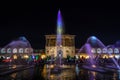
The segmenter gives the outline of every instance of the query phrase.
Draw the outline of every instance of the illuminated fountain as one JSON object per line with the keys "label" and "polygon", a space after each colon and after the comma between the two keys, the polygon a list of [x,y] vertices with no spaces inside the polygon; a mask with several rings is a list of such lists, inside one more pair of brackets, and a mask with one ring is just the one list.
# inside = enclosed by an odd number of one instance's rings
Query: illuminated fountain
{"label": "illuminated fountain", "polygon": [[97,59],[98,58],[94,59],[94,54],[91,52],[92,48],[104,48],[105,46],[101,41],[94,36],[90,36],[92,37],[89,37],[86,43],[85,42],[85,46],[84,44],[81,49],[80,48],[79,53],[82,53],[83,52],[88,54],[89,58],[88,58],[89,60],[90,61],[85,63],[88,64],[92,66],[92,67],[96,67],[97,62],[96,64]]}
{"label": "illuminated fountain", "polygon": [[[114,65],[110,65],[104,64],[104,66],[99,65],[102,63],[97,62],[99,58],[99,54],[100,56],[102,53],[102,52],[101,50],[98,54],[97,52],[98,55],[96,56],[95,57],[94,52],[93,54],[91,50],[93,49],[91,48],[99,48],[104,49],[102,48],[107,48],[101,41],[94,36],[90,36],[92,37],[89,37],[86,43],[85,42],[85,46],[84,44],[81,49],[80,48],[79,53],[87,53],[89,57],[88,60],[88,62],[87,60],[84,66],[83,64],[84,68],[88,68],[87,69],[96,71],[101,72],[103,72],[114,71],[110,68],[119,69],[120,69],[120,66],[119,66],[117,61],[112,57],[112,60]],[[111,54],[108,50],[107,52],[111,57]]]}
{"label": "illuminated fountain", "polygon": [[57,20],[57,34],[56,45],[57,49],[56,47],[57,51],[57,53],[56,60],[54,66],[51,71],[51,72],[56,73],[62,72],[61,71],[62,67],[61,69],[62,59],[63,54],[62,47],[62,39],[63,27],[62,18],[60,10],[58,11]]}
{"label": "illuminated fountain", "polygon": [[63,27],[62,18],[60,10],[58,12],[57,27],[57,38],[56,42],[57,52],[56,65],[60,66],[62,62],[61,60],[62,60],[63,51],[62,50],[62,37]]}
{"label": "illuminated fountain", "polygon": [[92,37],[89,37],[86,43],[85,42],[85,46],[84,44],[79,51],[79,53],[83,53],[81,52],[87,53],[89,57],[87,61],[86,61],[84,66],[83,64],[83,68],[90,70],[101,72],[105,72],[103,69],[99,68],[98,64],[97,66],[97,59],[95,59],[94,54],[91,52],[92,48],[99,48],[97,47],[102,48],[106,47],[105,46],[101,41],[94,36],[90,36]]}
{"label": "illuminated fountain", "polygon": [[[29,49],[33,50],[32,49],[30,42],[25,38],[27,37],[22,36],[17,39],[12,41],[7,45],[3,48],[8,49],[5,51],[11,55],[12,56],[10,56],[12,60],[10,63],[11,64],[28,64],[27,58],[28,59],[29,58],[29,54],[30,54],[34,53],[32,51],[27,53],[28,49],[31,50]],[[26,53],[25,51],[26,49]]]}
{"label": "illuminated fountain", "polygon": [[[106,67],[114,69],[120,70],[120,66],[114,57],[112,55],[113,51],[110,49],[113,48],[109,46],[105,47],[108,48],[109,51],[108,52],[109,56],[112,56],[111,58],[114,64],[115,65],[106,65]],[[109,47],[110,47],[110,48],[109,49]]]}

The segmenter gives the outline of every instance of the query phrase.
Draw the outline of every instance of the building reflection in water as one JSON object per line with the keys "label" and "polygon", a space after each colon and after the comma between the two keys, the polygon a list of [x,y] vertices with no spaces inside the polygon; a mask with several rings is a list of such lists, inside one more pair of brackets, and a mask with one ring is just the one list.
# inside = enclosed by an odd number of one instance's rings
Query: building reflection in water
{"label": "building reflection in water", "polygon": [[63,70],[60,74],[52,74],[50,73],[50,69],[47,68],[46,65],[45,65],[42,72],[42,76],[43,76],[45,80],[119,80],[119,72],[118,74],[116,73],[108,74],[110,73],[105,74],[97,72],[86,70],[82,69],[78,69],[76,66],[72,67],[74,66],[69,67],[71,66],[67,66],[70,68],[68,69]]}
{"label": "building reflection in water", "polygon": [[[46,65],[42,67],[38,66],[37,67],[25,70],[19,72],[13,73],[12,74],[0,77],[0,80],[120,80],[120,71],[113,73],[108,72],[108,73],[105,74],[97,72],[87,70],[79,68],[79,69],[75,66],[71,65],[73,66],[68,66],[64,65],[65,68],[67,68],[67,69],[63,69],[61,73],[57,74],[52,74],[50,73],[50,69],[46,67],[48,66]],[[80,72],[75,72],[78,71]]]}
{"label": "building reflection in water", "polygon": [[[42,75],[45,79],[46,80],[75,80],[76,78],[75,74],[76,76],[75,71],[75,67],[71,66],[67,66],[71,69],[66,69],[62,70],[62,72],[58,74],[51,74],[50,71],[51,70],[46,67],[46,64],[43,69]],[[66,67],[66,66],[65,65],[65,67]]]}

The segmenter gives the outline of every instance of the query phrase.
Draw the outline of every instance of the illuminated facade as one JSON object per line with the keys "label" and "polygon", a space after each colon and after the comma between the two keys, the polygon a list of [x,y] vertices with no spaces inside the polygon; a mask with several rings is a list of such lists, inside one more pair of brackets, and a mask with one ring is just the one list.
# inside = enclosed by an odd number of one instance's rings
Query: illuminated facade
{"label": "illuminated facade", "polygon": [[[75,38],[74,40],[75,36],[76,35],[62,35],[62,44],[61,45],[63,54],[63,58],[66,58],[67,56],[68,55],[72,57],[75,56]],[[45,44],[46,54],[48,56],[52,56],[56,57],[57,56],[57,52],[56,39],[56,35],[45,35],[46,39],[46,46]]]}

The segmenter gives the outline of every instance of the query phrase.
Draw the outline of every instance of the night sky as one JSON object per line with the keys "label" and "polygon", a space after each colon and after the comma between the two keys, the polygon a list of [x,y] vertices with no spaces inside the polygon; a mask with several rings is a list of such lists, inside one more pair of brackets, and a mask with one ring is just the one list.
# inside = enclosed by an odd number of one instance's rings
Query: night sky
{"label": "night sky", "polygon": [[[29,41],[31,44],[33,48],[40,48],[40,49],[44,48],[45,44],[45,36],[43,35],[50,34],[55,34],[56,32],[57,12],[60,8],[62,14],[63,22],[64,20],[65,29],[65,33],[67,34],[71,34],[76,35],[76,47],[79,48],[86,42],[87,38],[94,35],[95,36],[99,39],[106,45],[115,43],[118,40],[120,40],[120,28],[119,30],[120,24],[120,15],[119,8],[115,8],[105,7],[98,8],[95,6],[90,8],[87,4],[85,5],[81,3],[79,4],[69,4],[64,3],[60,2],[55,2],[51,3],[47,2],[42,4],[37,2],[32,4],[32,1],[29,5],[29,3],[24,3],[24,4],[17,2],[19,3],[14,4],[14,3],[9,4],[4,4],[4,5],[0,7],[0,47],[2,47],[6,45],[11,41],[21,36],[25,36]],[[88,7],[84,7],[87,5],[88,6]]]}

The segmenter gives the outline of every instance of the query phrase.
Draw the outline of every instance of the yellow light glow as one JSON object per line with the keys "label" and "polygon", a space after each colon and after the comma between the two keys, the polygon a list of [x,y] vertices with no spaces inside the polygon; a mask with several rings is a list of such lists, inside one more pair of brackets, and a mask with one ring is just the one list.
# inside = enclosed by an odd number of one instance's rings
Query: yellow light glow
{"label": "yellow light glow", "polygon": [[14,69],[18,66],[15,65],[13,65],[12,68]]}
{"label": "yellow light glow", "polygon": [[50,79],[51,77],[53,80],[54,76],[55,75],[50,75]]}
{"label": "yellow light glow", "polygon": [[85,58],[87,56],[85,55],[80,55],[80,58]]}
{"label": "yellow light glow", "polygon": [[108,56],[106,55],[104,55],[103,58],[108,58]]}
{"label": "yellow light glow", "polygon": [[54,65],[50,65],[50,68],[54,68]]}
{"label": "yellow light glow", "polygon": [[88,57],[90,56],[86,56],[86,59],[90,58]]}
{"label": "yellow light glow", "polygon": [[41,55],[41,57],[42,59],[46,58],[46,55]]}
{"label": "yellow light glow", "polygon": [[15,55],[14,54],[13,59],[17,59],[17,55]]}
{"label": "yellow light glow", "polygon": [[82,57],[80,54],[80,59]]}
{"label": "yellow light glow", "polygon": [[113,58],[113,55],[110,55],[109,58]]}
{"label": "yellow light glow", "polygon": [[28,59],[30,57],[28,55],[24,55],[24,58]]}

